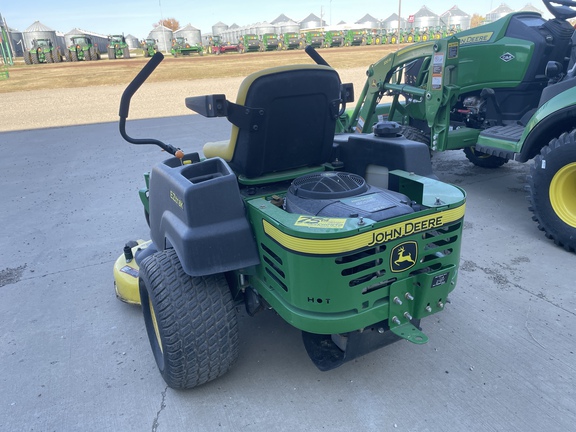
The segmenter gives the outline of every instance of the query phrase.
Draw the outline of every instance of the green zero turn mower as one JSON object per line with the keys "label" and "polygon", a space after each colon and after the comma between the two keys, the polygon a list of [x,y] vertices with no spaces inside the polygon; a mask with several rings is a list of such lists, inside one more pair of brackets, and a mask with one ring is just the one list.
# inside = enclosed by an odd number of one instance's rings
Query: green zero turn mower
{"label": "green zero turn mower", "polygon": [[[337,126],[339,132],[371,133],[373,125],[381,119],[395,120],[402,124],[404,135],[426,143],[435,151],[462,149],[473,164],[481,167],[496,168],[511,160],[522,162],[535,160],[526,183],[531,212],[540,229],[557,244],[569,251],[576,251],[576,34],[568,19],[576,17],[576,1],[567,0],[543,1],[553,18],[547,21],[536,12],[516,12],[491,23],[455,34],[446,38],[412,45],[387,56],[369,67],[367,80],[355,109],[347,111],[345,120]],[[390,103],[379,103],[385,95],[392,98]]]}
{"label": "green zero turn mower", "polygon": [[151,241],[127,243],[114,268],[117,295],[123,300],[141,304],[152,351],[163,378],[172,388],[192,388],[221,376],[234,364],[240,349],[236,308],[242,304],[249,316],[269,308],[302,332],[304,345],[312,361],[320,370],[328,370],[402,338],[420,345],[429,339],[420,329],[420,320],[443,310],[457,279],[466,195],[460,188],[440,182],[432,172],[428,146],[402,137],[397,123],[379,122],[371,134],[347,134],[334,139],[335,123],[353,97],[352,85],[341,83],[339,76],[310,46],[306,49],[318,64],[275,67],[250,75],[242,83],[235,103],[220,94],[186,98],[186,107],[207,117],[226,117],[232,124],[231,140],[205,144],[202,156],[182,151],[156,139],[138,139],[128,136],[125,129],[131,97],[164,57],[157,52],[123,93],[120,108],[120,133],[130,144],[155,144],[174,156],[153,167],[141,195],[149,222]]}

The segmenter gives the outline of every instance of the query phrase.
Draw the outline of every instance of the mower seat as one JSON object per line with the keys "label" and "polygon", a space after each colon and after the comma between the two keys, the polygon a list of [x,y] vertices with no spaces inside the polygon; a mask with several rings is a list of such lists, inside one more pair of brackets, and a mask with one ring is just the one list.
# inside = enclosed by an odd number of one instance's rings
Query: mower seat
{"label": "mower seat", "polygon": [[340,103],[341,82],[336,71],[330,67],[318,65],[293,65],[267,69],[250,75],[241,83],[235,105],[245,109],[246,113],[251,112],[256,121],[235,121],[228,115],[229,120],[233,123],[230,140],[219,142],[209,142],[204,145],[203,152],[207,158],[219,157],[227,161],[237,175],[253,178],[276,172],[285,171],[310,166],[317,166],[328,161],[331,153]]}

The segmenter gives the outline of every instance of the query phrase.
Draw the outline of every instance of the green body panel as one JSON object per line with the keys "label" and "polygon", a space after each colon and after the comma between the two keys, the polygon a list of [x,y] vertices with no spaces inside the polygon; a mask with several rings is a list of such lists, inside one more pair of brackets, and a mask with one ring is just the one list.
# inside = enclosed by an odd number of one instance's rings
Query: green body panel
{"label": "green body panel", "polygon": [[[437,181],[401,172],[392,172],[398,177],[400,190],[414,199],[433,205],[440,200],[443,204],[419,212],[379,222],[367,221],[360,225],[357,218],[346,219],[305,217],[309,224],[298,226],[303,216],[286,212],[272,203],[269,196],[246,199],[248,216],[253,228],[261,257],[261,264],[250,278],[250,283],[265,300],[290,324],[304,331],[321,334],[343,333],[363,328],[389,318],[391,328],[407,324],[409,316],[419,319],[441,310],[449,292],[453,290],[456,282],[462,230],[462,218],[458,217],[440,228],[423,229],[418,223],[419,217],[426,221],[446,217],[448,211],[463,215],[465,195],[460,189]],[[407,243],[417,244],[417,257],[411,257],[416,263],[405,272],[393,272],[391,260],[393,252]],[[336,252],[325,243],[339,241],[344,249],[355,238],[362,235],[369,241],[361,247]],[[394,303],[394,297],[402,298],[402,304]],[[313,225],[317,223],[329,225],[324,228]],[[298,240],[304,240],[304,245],[298,245]],[[398,322],[391,322],[394,316]]]}
{"label": "green body panel", "polygon": [[345,35],[345,46],[355,46],[364,45],[367,43],[366,32],[363,30],[348,30]]}
{"label": "green body panel", "polygon": [[76,53],[78,60],[84,60],[86,56],[86,52],[89,52],[92,47],[94,46],[92,42],[91,38],[84,35],[77,36],[70,36],[72,43],[68,48],[68,50]]}
{"label": "green body panel", "polygon": [[196,53],[203,53],[203,49],[202,45],[196,44],[192,44],[188,43],[184,37],[177,37],[173,39],[171,50],[171,54],[174,56],[183,55],[188,55]]}
{"label": "green body panel", "polygon": [[116,58],[124,57],[124,48],[128,48],[128,44],[127,44],[123,35],[113,35],[109,37],[109,41],[108,48],[113,50]]}
{"label": "green body panel", "polygon": [[259,38],[257,34],[247,34],[242,36],[242,42],[244,49],[245,52],[254,52],[259,51],[261,47],[261,43]]}
{"label": "green body panel", "polygon": [[327,47],[339,47],[344,45],[344,35],[343,31],[327,31],[325,34],[325,38],[324,45]]}
{"label": "green body panel", "polygon": [[261,38],[263,49],[267,51],[276,50],[280,47],[279,46],[280,41],[278,35],[273,33],[264,33]]}
{"label": "green body panel", "polygon": [[306,45],[310,45],[315,48],[319,48],[323,46],[324,44],[324,35],[322,32],[318,31],[310,31],[305,34],[305,41]]}
{"label": "green body panel", "polygon": [[301,48],[301,41],[302,41],[299,33],[295,32],[290,32],[282,35],[281,38],[282,48],[287,50]]}
{"label": "green body panel", "polygon": [[[403,123],[424,122],[430,130],[430,146],[435,151],[459,149],[477,145],[483,149],[494,149],[510,156],[523,152],[525,159],[534,156],[540,148],[556,135],[550,133],[532,138],[530,134],[546,118],[551,129],[558,127],[558,135],[572,127],[550,119],[556,113],[574,106],[576,92],[575,88],[567,88],[540,107],[532,117],[518,140],[499,138],[497,134],[480,135],[480,131],[490,126],[479,124],[452,126],[454,107],[468,95],[479,95],[484,88],[509,92],[526,84],[526,77],[537,48],[531,40],[505,36],[512,19],[519,15],[528,20],[541,18],[538,13],[523,12],[511,14],[492,23],[461,32],[441,39],[433,39],[406,47],[390,54],[369,67],[367,72],[368,78],[358,100],[360,101],[352,112],[348,111],[338,126],[337,132],[351,132],[370,133],[375,122],[383,117]],[[413,62],[420,62],[416,74],[407,83],[405,67]],[[393,96],[392,102],[379,105],[380,99],[384,94]],[[543,71],[529,82],[543,81]],[[522,100],[522,91],[518,90],[512,97]],[[442,29],[443,34],[455,31],[454,26],[450,30]],[[414,29],[413,35],[419,34],[419,29]]]}

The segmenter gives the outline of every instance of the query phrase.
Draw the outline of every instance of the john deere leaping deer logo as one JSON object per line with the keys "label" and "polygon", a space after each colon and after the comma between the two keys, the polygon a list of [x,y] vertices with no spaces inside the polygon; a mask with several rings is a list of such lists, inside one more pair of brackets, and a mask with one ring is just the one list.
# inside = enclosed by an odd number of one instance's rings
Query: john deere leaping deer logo
{"label": "john deere leaping deer logo", "polygon": [[409,269],[416,264],[417,254],[417,243],[412,241],[408,241],[400,244],[394,247],[391,252],[390,259],[390,268],[392,272],[401,272]]}

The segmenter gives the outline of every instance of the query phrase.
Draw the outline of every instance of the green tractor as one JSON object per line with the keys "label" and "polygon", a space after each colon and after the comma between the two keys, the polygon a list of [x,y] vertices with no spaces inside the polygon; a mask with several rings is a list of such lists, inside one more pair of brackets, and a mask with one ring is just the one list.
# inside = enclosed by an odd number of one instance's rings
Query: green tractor
{"label": "green tractor", "polygon": [[323,32],[315,30],[311,31],[308,31],[304,33],[303,42],[304,46],[310,46],[314,48],[319,48],[324,46],[324,42],[325,38]]}
{"label": "green tractor", "polygon": [[93,44],[92,40],[89,36],[83,35],[74,35],[70,37],[71,44],[68,48],[68,52],[67,56],[68,60],[73,62],[82,61],[98,60],[101,58],[97,45]]}
{"label": "green tractor", "polygon": [[278,35],[274,33],[266,33],[261,36],[261,51],[272,51],[281,49],[280,40]]}
{"label": "green tractor", "polygon": [[361,29],[351,29],[346,32],[344,41],[344,45],[348,47],[351,46],[362,46],[367,44],[366,31]]}
{"label": "green tractor", "polygon": [[328,48],[335,47],[340,47],[344,46],[344,32],[340,30],[330,30],[325,33],[324,47]]}
{"label": "green tractor", "polygon": [[[417,136],[435,151],[462,149],[470,162],[479,167],[497,168],[511,160],[522,162],[534,161],[527,179],[527,191],[532,218],[548,238],[569,251],[576,251],[576,35],[568,20],[576,16],[576,0],[543,1],[554,18],[547,20],[536,12],[516,12],[486,25],[461,32],[448,38],[421,43],[391,54],[372,65],[367,72],[368,77],[356,108],[349,113],[339,131],[370,133],[372,125],[382,118],[400,121],[411,136]],[[383,95],[392,96],[392,103],[378,104]]]}
{"label": "green tractor", "polygon": [[30,50],[24,53],[24,60],[25,64],[58,63],[64,59],[59,46],[54,46],[52,40],[48,39],[34,39],[32,42],[32,46]]}
{"label": "green tractor", "polygon": [[222,94],[186,98],[186,107],[206,117],[226,117],[232,124],[231,140],[205,144],[202,154],[186,153],[156,139],[131,138],[125,131],[131,97],[162,60],[162,53],[156,53],[121,96],[120,133],[129,143],[157,145],[174,156],[154,166],[141,197],[148,213],[151,241],[128,242],[114,266],[116,291],[120,299],[141,304],[150,345],[161,374],[170,388],[192,388],[221,376],[233,366],[240,349],[237,307],[244,307],[249,316],[273,309],[280,318],[301,331],[307,353],[319,370],[328,370],[401,339],[421,345],[429,339],[420,329],[420,321],[444,310],[457,279],[466,196],[460,188],[440,182],[433,174],[427,145],[400,136],[398,123],[379,122],[372,133],[334,136],[336,123],[353,97],[352,84],[342,84],[337,73],[309,46],[305,50],[321,64],[278,66],[249,75],[242,83],[235,103]]}
{"label": "green tractor", "polygon": [[143,56],[146,57],[150,57],[154,55],[155,53],[159,51],[157,43],[158,41],[152,38],[148,38],[140,42],[143,50]]}
{"label": "green tractor", "polygon": [[300,33],[296,32],[288,32],[280,35],[280,49],[285,50],[301,49],[305,47],[305,43],[301,37]]}
{"label": "green tractor", "polygon": [[125,39],[124,35],[110,35],[108,38],[108,44],[107,48],[108,58],[109,60],[121,58],[128,59],[130,58],[130,51]]}
{"label": "green tractor", "polygon": [[182,37],[175,37],[172,42],[171,50],[171,54],[175,57],[184,56],[188,56],[192,54],[198,54],[203,57],[204,51],[204,47],[200,44],[192,44],[188,43],[186,38]]}
{"label": "green tractor", "polygon": [[258,35],[254,33],[249,34],[241,35],[240,42],[241,48],[240,53],[263,51],[262,43]]}

